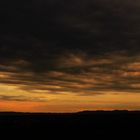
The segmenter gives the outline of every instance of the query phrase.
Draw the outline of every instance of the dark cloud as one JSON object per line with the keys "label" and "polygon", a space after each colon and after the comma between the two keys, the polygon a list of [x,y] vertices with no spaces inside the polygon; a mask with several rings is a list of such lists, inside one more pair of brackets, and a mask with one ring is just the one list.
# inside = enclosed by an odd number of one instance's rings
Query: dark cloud
{"label": "dark cloud", "polygon": [[113,0],[81,0],[72,1],[54,0],[35,0],[31,3],[26,0],[24,2],[5,0],[4,2],[0,2],[1,8],[0,14],[1,18],[0,49],[0,83],[11,84],[18,85],[21,89],[31,91],[40,91],[52,94],[69,92],[78,94],[103,93],[103,91],[113,91],[137,93],[140,93],[140,42],[139,38],[140,34],[140,4],[139,0]]}
{"label": "dark cloud", "polygon": [[22,101],[26,102],[24,101],[31,101],[29,102],[34,101],[41,101],[41,102],[45,101],[45,100],[33,97],[35,98],[31,97],[33,98],[30,98],[25,96],[21,96],[20,94],[20,96],[16,96],[4,95],[0,95],[0,100],[9,101],[20,101],[18,102]]}

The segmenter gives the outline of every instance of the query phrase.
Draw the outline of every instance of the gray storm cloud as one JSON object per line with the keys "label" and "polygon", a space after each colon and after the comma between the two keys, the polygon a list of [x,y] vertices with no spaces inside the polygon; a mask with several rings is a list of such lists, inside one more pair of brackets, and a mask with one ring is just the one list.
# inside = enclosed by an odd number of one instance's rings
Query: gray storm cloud
{"label": "gray storm cloud", "polygon": [[137,0],[132,1],[128,0],[120,1],[103,0],[97,1],[99,0],[91,1],[93,0],[71,1],[67,2],[54,0],[42,0],[40,1],[34,0],[32,5],[27,0],[20,6],[14,3],[7,3],[1,2],[3,6],[2,11],[0,15],[3,17],[1,25],[0,42],[0,83],[11,85],[18,85],[21,90],[35,91],[40,90],[49,94],[74,93],[79,95],[97,93],[102,93],[105,91],[111,91],[135,93],[140,93],[140,42],[139,38],[140,34],[140,2]]}

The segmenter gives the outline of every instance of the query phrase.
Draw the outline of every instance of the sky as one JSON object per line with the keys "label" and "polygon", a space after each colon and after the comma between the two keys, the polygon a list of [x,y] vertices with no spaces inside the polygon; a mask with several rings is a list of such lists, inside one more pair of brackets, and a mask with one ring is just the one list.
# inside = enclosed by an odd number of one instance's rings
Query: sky
{"label": "sky", "polygon": [[0,111],[36,112],[73,112],[85,110],[140,110],[140,25],[140,4],[139,0],[73,0],[69,1],[65,0],[33,0],[30,2],[27,0],[22,1],[16,0],[6,0],[0,2],[0,15],[1,19],[0,26]]}

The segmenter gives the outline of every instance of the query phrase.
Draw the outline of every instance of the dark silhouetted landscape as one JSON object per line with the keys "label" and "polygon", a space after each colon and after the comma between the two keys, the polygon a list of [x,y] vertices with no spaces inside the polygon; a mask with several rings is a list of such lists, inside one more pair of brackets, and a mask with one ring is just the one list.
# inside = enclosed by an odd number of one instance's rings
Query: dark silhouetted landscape
{"label": "dark silhouetted landscape", "polygon": [[40,132],[45,135],[45,134],[49,134],[51,132],[55,133],[56,132],[63,132],[63,134],[66,130],[67,132],[72,134],[74,133],[76,134],[80,132],[81,134],[86,132],[90,133],[94,135],[108,135],[113,134],[115,135],[124,134],[128,135],[133,133],[134,134],[138,134],[140,126],[140,112],[138,111],[127,111],[123,110],[125,111],[86,111],[75,113],[25,113],[5,112],[1,112],[0,115],[0,128],[7,131],[8,130],[12,130],[16,131],[22,130],[20,131],[24,132],[23,130],[27,131],[29,130],[35,132]]}

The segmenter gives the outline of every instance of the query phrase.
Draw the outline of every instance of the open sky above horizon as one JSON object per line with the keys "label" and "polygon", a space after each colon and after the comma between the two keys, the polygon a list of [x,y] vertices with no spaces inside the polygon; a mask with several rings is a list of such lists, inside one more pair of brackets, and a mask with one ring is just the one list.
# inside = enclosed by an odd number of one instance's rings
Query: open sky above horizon
{"label": "open sky above horizon", "polygon": [[139,0],[73,0],[69,1],[63,0],[33,0],[31,4],[28,0],[21,1],[17,0],[6,0],[0,2],[0,15],[1,19],[0,28],[0,111],[38,112],[72,112],[84,110],[140,110],[140,4]]}

